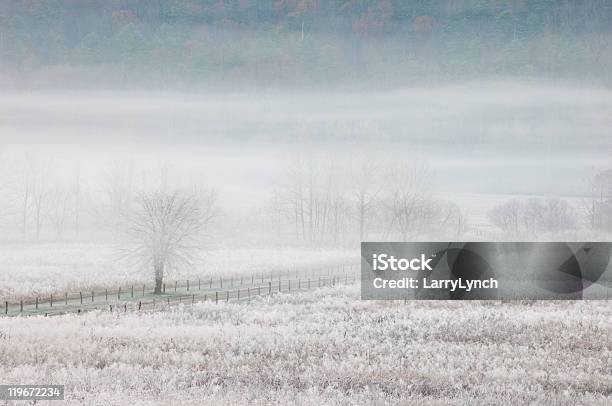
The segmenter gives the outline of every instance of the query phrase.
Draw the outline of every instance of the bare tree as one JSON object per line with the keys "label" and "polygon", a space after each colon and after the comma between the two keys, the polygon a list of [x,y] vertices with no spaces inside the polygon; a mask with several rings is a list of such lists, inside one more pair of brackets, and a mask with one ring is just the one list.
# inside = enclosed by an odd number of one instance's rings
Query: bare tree
{"label": "bare tree", "polygon": [[134,180],[134,169],[132,161],[126,162],[114,161],[109,171],[106,175],[106,200],[105,208],[110,219],[111,228],[113,232],[119,231],[121,227],[121,219],[125,214],[129,212],[130,207],[134,194],[133,190]]}
{"label": "bare tree", "polygon": [[356,207],[356,212],[360,241],[364,241],[368,233],[368,229],[376,208],[377,200],[382,188],[377,181],[380,173],[380,166],[365,157],[359,164],[355,171],[353,176],[355,180],[354,196]]}
{"label": "bare tree", "polygon": [[431,177],[425,167],[408,167],[402,165],[391,170],[389,178],[389,191],[384,203],[388,219],[388,225],[385,235],[387,236],[395,230],[400,239],[405,240],[410,236],[415,236],[422,232],[423,228],[431,225],[440,214],[439,204],[431,196],[429,184]]}
{"label": "bare tree", "polygon": [[573,207],[564,200],[557,198],[548,198],[541,202],[534,199],[529,200],[526,205],[526,216],[530,215],[532,219],[528,222],[533,226],[529,228],[534,231],[553,232],[560,232],[575,228],[577,215]]}
{"label": "bare tree", "polygon": [[503,204],[495,207],[489,211],[488,215],[493,224],[498,227],[506,234],[515,237],[519,234],[520,230],[522,205],[518,200],[511,200]]}
{"label": "bare tree", "polygon": [[75,233],[78,237],[80,230],[80,223],[81,219],[80,215],[81,205],[81,177],[80,166],[77,166],[76,171],[75,181],[73,189],[74,207],[74,225]]}
{"label": "bare tree", "polygon": [[439,203],[440,211],[439,221],[436,221],[439,227],[432,227],[433,230],[438,232],[447,234],[457,241],[461,241],[462,236],[470,229],[470,225],[466,216],[458,205],[449,201],[442,201]]}
{"label": "bare tree", "polygon": [[67,220],[70,214],[71,209],[68,191],[63,188],[57,186],[49,189],[48,210],[48,216],[52,225],[57,238],[61,238],[64,232]]}
{"label": "bare tree", "polygon": [[587,218],[590,229],[608,229],[612,228],[612,170],[601,171],[594,175],[590,181],[590,190],[589,197],[583,201],[583,208]]}
{"label": "bare tree", "polygon": [[489,217],[493,223],[503,231],[508,237],[515,238],[521,236],[543,233],[560,232],[572,229],[576,226],[576,214],[574,208],[564,200],[557,198],[549,198],[544,200],[531,199],[526,202],[520,202],[516,200],[511,200],[501,205],[494,207],[489,213]]}
{"label": "bare tree", "polygon": [[35,219],[36,241],[40,240],[42,228],[44,211],[43,210],[47,204],[47,199],[49,195],[48,178],[48,163],[44,162],[36,167],[35,176],[32,191],[32,201]]}
{"label": "bare tree", "polygon": [[21,216],[22,232],[25,239],[27,235],[28,217],[29,213],[32,195],[33,181],[33,177],[31,172],[28,167],[24,171],[23,177],[19,183],[20,190],[21,210]]}
{"label": "bare tree", "polygon": [[171,193],[165,192],[140,193],[136,199],[135,209],[130,212],[127,224],[127,233],[131,243],[128,249],[128,255],[142,264],[152,268],[155,282],[155,293],[161,293],[165,272],[168,270],[190,265],[201,247],[201,241],[200,237],[213,218],[214,212],[215,199],[213,195],[209,195],[206,199],[202,199],[201,194],[188,194],[177,191]]}

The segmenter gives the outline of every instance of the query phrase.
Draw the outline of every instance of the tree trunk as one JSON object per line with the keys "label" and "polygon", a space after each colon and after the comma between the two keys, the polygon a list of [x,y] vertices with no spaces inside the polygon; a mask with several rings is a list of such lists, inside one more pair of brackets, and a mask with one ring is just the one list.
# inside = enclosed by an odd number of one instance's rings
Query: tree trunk
{"label": "tree trunk", "polygon": [[364,241],[365,227],[365,206],[363,197],[360,196],[359,201],[359,235],[360,241]]}
{"label": "tree trunk", "polygon": [[36,205],[36,240],[38,241],[40,240],[41,220],[41,211],[40,202],[37,202]]}
{"label": "tree trunk", "polygon": [[25,237],[27,233],[27,223],[28,211],[29,195],[29,191],[27,188],[26,190],[23,201],[22,225],[23,236]]}
{"label": "tree trunk", "polygon": [[154,294],[160,294],[164,292],[162,292],[163,282],[163,275],[164,271],[162,263],[156,263],[154,266],[155,285]]}

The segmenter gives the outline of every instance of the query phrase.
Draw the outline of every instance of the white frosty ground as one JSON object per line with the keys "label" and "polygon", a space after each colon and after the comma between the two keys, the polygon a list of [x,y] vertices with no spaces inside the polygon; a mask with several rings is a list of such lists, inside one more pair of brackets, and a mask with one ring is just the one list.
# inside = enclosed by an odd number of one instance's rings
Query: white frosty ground
{"label": "white frosty ground", "polygon": [[200,404],[213,401],[222,404],[404,404],[416,402],[420,404],[610,404],[612,398],[612,309],[607,302],[472,303],[468,302],[360,302],[357,285],[260,298],[249,303],[203,304],[155,313],[92,313],[51,318],[0,318],[0,354],[3,382],[65,384],[69,403],[97,405],[118,404]]}

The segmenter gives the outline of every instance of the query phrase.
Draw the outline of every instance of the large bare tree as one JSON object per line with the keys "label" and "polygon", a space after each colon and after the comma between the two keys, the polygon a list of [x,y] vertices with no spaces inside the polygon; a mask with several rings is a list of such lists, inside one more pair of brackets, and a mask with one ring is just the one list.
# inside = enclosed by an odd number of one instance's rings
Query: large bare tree
{"label": "large bare tree", "polygon": [[206,195],[176,191],[172,192],[157,191],[137,194],[135,208],[130,211],[127,230],[131,244],[128,249],[128,255],[140,263],[152,269],[155,282],[155,293],[161,293],[165,274],[167,270],[191,265],[197,254],[202,247],[202,235],[214,216],[215,197],[212,191]]}

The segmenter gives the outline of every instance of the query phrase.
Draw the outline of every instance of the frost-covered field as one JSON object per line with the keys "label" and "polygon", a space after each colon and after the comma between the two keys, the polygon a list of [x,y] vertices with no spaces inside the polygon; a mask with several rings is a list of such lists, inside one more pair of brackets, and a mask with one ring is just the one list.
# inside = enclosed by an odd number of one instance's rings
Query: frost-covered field
{"label": "frost-covered field", "polygon": [[343,286],[256,299],[250,303],[204,304],[154,313],[92,313],[51,318],[0,318],[0,356],[4,383],[64,383],[70,404],[104,405],[111,404],[203,404],[211,402],[222,404],[441,404],[610,404],[612,400],[612,309],[607,302],[472,303],[468,302],[360,302],[357,286]]}
{"label": "frost-covered field", "polygon": [[[148,269],[138,270],[130,269],[117,261],[118,256],[117,249],[109,245],[97,244],[39,244],[35,245],[9,244],[0,246],[0,298],[7,300],[36,295],[43,295],[57,292],[87,290],[91,288],[107,287],[113,288],[121,285],[151,283],[152,276]],[[359,251],[343,250],[316,250],[284,248],[280,249],[215,249],[206,252],[201,262],[189,269],[168,274],[168,279],[194,279],[201,278],[265,273],[288,272],[307,269],[323,269],[341,264],[354,263],[359,260]]]}

